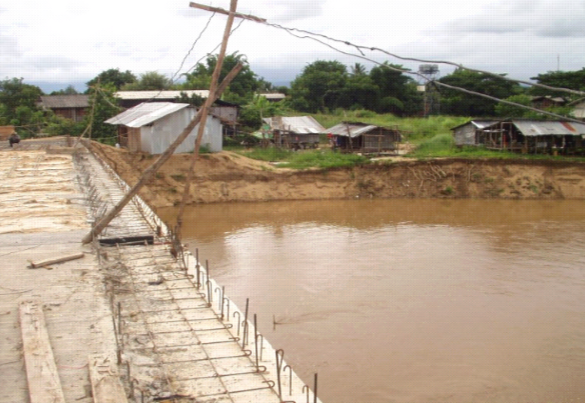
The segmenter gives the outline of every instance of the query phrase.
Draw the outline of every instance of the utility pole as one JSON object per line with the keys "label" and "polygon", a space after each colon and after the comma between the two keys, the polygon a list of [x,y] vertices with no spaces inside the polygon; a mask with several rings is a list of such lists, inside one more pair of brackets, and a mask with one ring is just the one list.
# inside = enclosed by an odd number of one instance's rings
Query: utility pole
{"label": "utility pole", "polygon": [[[220,97],[222,93],[243,67],[240,63],[229,73],[218,87],[217,84],[227,46],[227,42],[237,6],[237,0],[231,0],[230,7],[229,16],[226,26],[220,54],[216,67],[212,76],[212,81],[210,85],[210,92],[207,100],[202,108],[178,137],[160,157],[145,171],[140,179],[122,199],[102,218],[81,241],[85,244],[90,242],[103,231],[106,226],[117,216],[126,205],[156,173],[172,155],[177,148],[188,136],[198,123],[202,123],[201,126],[205,126],[206,122],[201,122],[203,115],[207,116],[207,111],[212,103]],[[196,142],[196,148],[195,153],[198,153],[198,149],[200,145],[202,133],[200,129]]]}
{"label": "utility pole", "polygon": [[[189,198],[191,185],[194,177],[194,170],[199,154],[200,146],[205,129],[207,117],[210,109],[214,101],[208,98],[199,113],[201,114],[201,121],[199,125],[198,132],[192,157],[191,162],[187,176],[185,187],[177,218],[177,226],[176,231],[180,239],[182,226],[182,219],[186,204]],[[236,15],[237,0],[231,0],[230,8],[218,59],[212,77],[210,87],[210,93],[216,90],[217,84],[222,67],[233,22]],[[190,7],[196,7],[194,3],[190,3]],[[218,10],[209,10],[216,12]]]}

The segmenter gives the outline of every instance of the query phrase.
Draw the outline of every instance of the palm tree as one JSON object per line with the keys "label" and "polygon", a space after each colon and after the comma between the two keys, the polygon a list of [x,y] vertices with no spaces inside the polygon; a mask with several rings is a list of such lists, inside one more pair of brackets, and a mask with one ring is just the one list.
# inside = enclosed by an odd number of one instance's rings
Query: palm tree
{"label": "palm tree", "polygon": [[362,76],[366,74],[366,69],[364,65],[360,63],[355,63],[354,66],[351,67],[351,74],[355,76]]}

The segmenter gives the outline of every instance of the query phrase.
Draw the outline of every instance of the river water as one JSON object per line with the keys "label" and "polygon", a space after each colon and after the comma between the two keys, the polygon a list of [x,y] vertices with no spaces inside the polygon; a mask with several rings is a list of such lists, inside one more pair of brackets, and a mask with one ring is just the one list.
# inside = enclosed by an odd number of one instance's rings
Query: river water
{"label": "river water", "polygon": [[[226,293],[242,310],[248,297],[251,313],[258,313],[259,329],[274,347],[285,350],[285,358],[311,387],[314,372],[319,374],[319,396],[325,403],[358,402],[585,402],[585,201],[419,200],[351,200],[345,201],[284,202],[204,205],[190,208],[185,212],[183,238],[193,252],[198,248],[201,260],[208,259],[212,277],[226,287]],[[170,223],[176,210],[168,208],[158,213]]]}

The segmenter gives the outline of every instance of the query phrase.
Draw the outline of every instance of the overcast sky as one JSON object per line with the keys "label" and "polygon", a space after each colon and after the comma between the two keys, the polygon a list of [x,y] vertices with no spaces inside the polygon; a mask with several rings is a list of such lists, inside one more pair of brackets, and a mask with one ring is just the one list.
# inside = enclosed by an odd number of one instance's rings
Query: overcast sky
{"label": "overcast sky", "polygon": [[[380,2],[376,0],[239,0],[238,11],[267,19],[269,23],[306,30],[363,46],[380,48],[403,57],[449,61],[526,80],[540,73],[559,69],[565,71],[578,70],[585,67],[585,0],[473,0]],[[3,0],[0,4],[0,78],[23,77],[26,83],[41,83],[44,90],[64,87],[84,83],[103,71],[112,68],[132,71],[135,75],[154,70],[172,77],[179,69],[182,61],[212,15],[208,12],[190,8],[188,0],[143,1],[133,0],[106,0],[89,2],[76,0]],[[293,80],[307,64],[317,60],[338,60],[348,65],[359,62],[371,68],[373,64],[355,57],[344,55],[314,41],[294,37],[280,29],[246,21],[234,32],[227,51],[246,55],[253,71],[268,81],[280,83]],[[179,72],[186,72],[221,41],[226,16],[216,15]],[[388,61],[417,70],[420,63],[402,61],[378,52],[370,52],[365,55],[378,62]],[[204,4],[229,9],[229,0],[198,1]],[[441,75],[449,74],[453,68],[439,65]],[[356,53],[350,46],[335,44],[343,51]]]}

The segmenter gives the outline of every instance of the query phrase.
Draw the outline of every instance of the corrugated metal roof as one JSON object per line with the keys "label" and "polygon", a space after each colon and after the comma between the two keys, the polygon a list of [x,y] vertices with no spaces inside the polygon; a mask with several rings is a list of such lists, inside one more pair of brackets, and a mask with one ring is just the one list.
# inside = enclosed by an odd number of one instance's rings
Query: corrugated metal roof
{"label": "corrugated metal roof", "polygon": [[552,121],[533,121],[529,120],[525,121],[521,120],[512,120],[512,123],[526,136],[560,135],[585,135],[585,124],[572,122]]}
{"label": "corrugated metal roof", "polygon": [[64,108],[85,108],[89,107],[89,95],[78,94],[76,95],[57,95],[41,96],[41,102],[40,102],[43,107],[55,109]]}
{"label": "corrugated metal roof", "polygon": [[286,98],[286,95],[282,93],[261,93],[257,95],[264,97],[269,100],[273,100],[275,101],[279,100],[282,100]]}
{"label": "corrugated metal roof", "polygon": [[492,125],[498,122],[497,120],[482,120],[476,119],[464,123],[455,127],[454,127],[449,130],[455,130],[459,128],[467,125],[470,124],[479,129],[483,129],[484,128]]}
{"label": "corrugated metal roof", "polygon": [[374,129],[378,128],[378,126],[374,125],[354,123],[341,123],[326,130],[326,132],[334,135],[343,136],[349,136],[353,138],[357,137]]}
{"label": "corrugated metal roof", "polygon": [[189,104],[182,103],[160,102],[156,102],[152,103],[142,103],[116,116],[105,121],[105,123],[116,125],[123,125],[135,128],[141,127],[151,123],[179,110],[183,109],[189,106]]}
{"label": "corrugated metal roof", "polygon": [[270,125],[271,129],[276,130],[286,130],[301,134],[311,134],[324,133],[326,132],[325,128],[318,123],[312,116],[303,116],[301,117],[284,117],[264,118],[263,120]]}
{"label": "corrugated metal roof", "polygon": [[209,90],[190,90],[176,91],[119,91],[115,93],[115,96],[121,99],[126,100],[136,100],[159,99],[172,99],[179,98],[183,92],[188,96],[195,94],[204,98],[207,98],[209,95]]}

